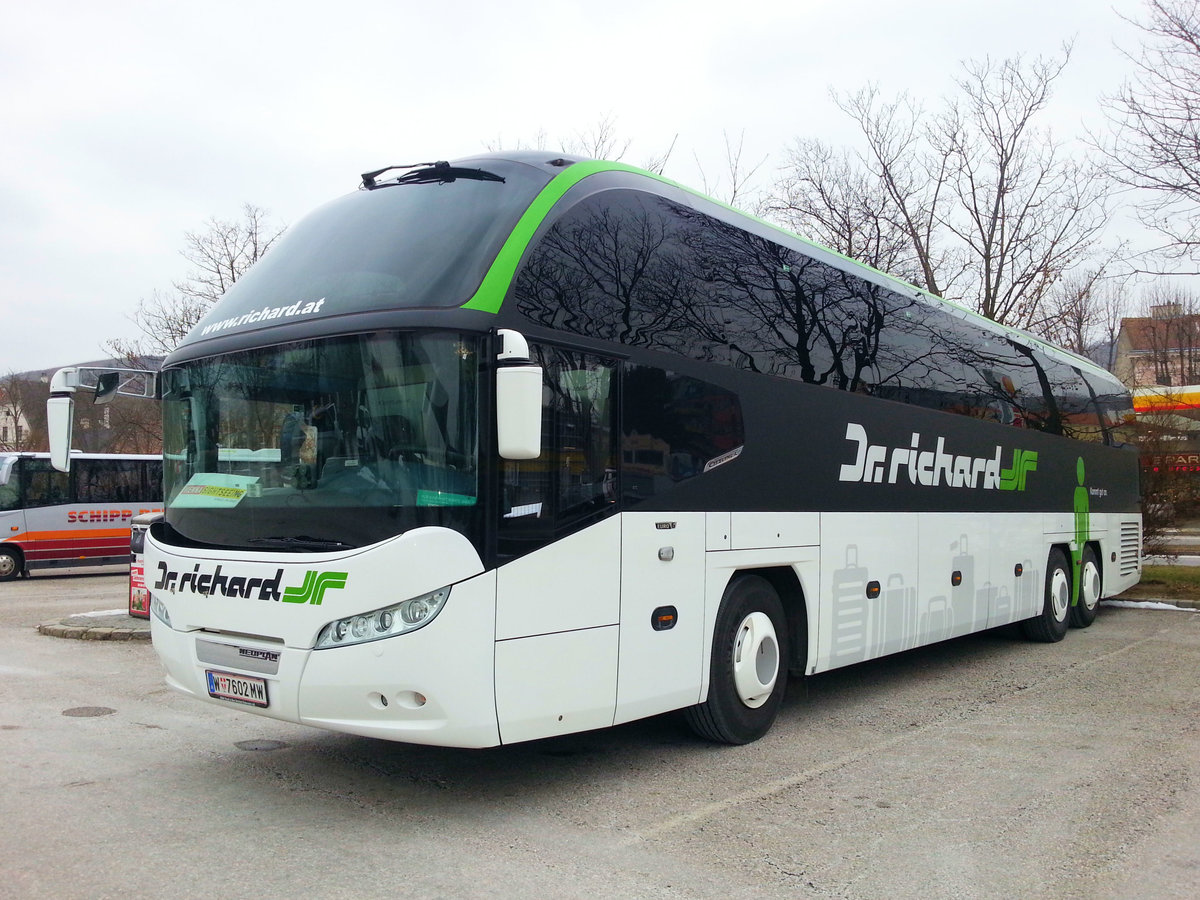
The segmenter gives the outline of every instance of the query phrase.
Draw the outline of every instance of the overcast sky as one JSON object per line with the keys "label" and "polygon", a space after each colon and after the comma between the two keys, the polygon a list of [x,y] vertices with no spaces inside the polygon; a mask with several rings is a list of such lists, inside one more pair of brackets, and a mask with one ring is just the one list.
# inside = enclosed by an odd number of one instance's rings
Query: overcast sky
{"label": "overcast sky", "polygon": [[5,0],[0,6],[0,373],[46,368],[102,357],[105,338],[137,336],[129,317],[140,300],[186,276],[189,266],[179,255],[185,232],[202,230],[209,218],[237,219],[245,202],[262,207],[280,224],[291,224],[320,203],[356,188],[361,172],[389,164],[451,158],[547,135],[552,141],[588,130],[607,117],[632,144],[624,160],[640,166],[678,139],[666,175],[701,188],[696,156],[711,182],[723,165],[723,132],[745,136],[745,159],[769,158],[759,177],[771,181],[788,145],[799,136],[848,143],[855,135],[828,97],[877,80],[885,94],[906,91],[933,104],[948,90],[964,59],[1057,53],[1063,41],[1075,40],[1074,57],[1058,86],[1049,124],[1064,139],[1101,122],[1098,98],[1117,89],[1129,68],[1115,47],[1137,48],[1138,32],[1120,17],[1143,17],[1141,0],[685,0],[426,2],[208,0],[202,3]]}

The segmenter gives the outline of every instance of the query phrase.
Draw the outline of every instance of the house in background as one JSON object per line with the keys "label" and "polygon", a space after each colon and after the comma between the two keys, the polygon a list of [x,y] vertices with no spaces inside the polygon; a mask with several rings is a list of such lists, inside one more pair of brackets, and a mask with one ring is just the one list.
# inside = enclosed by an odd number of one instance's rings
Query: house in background
{"label": "house in background", "polygon": [[1113,373],[1132,390],[1153,386],[1175,387],[1200,384],[1200,315],[1184,311],[1179,303],[1153,306],[1150,317],[1123,318],[1118,338]]}

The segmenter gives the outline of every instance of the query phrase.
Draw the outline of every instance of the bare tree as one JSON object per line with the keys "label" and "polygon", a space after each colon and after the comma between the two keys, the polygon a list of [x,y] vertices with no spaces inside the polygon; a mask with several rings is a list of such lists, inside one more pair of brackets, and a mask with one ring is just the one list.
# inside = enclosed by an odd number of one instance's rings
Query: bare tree
{"label": "bare tree", "polygon": [[1091,161],[1071,158],[1038,121],[1071,54],[1069,45],[1057,59],[966,62],[955,93],[932,115],[905,94],[888,102],[874,85],[835,99],[861,130],[866,148],[852,158],[800,143],[775,197],[778,207],[794,209],[801,218],[840,226],[828,230],[879,254],[869,263],[895,271],[932,293],[960,301],[999,323],[1029,328],[1039,321],[1042,303],[1059,279],[1093,253],[1106,220],[1106,186]]}
{"label": "bare tree", "polygon": [[1028,328],[1037,321],[1042,301],[1062,275],[1080,263],[1095,247],[1107,219],[1107,189],[1093,162],[1063,156],[1062,146],[1033,121],[1046,107],[1053,84],[1069,60],[1070,48],[1066,47],[1060,60],[1036,60],[1027,65],[1018,57],[993,66],[992,62],[968,63],[959,85],[965,99],[964,108],[942,118],[940,138],[955,164],[954,186],[958,202],[957,214],[947,221],[950,230],[968,247],[975,281],[973,296],[966,297],[979,312],[996,321]]}
{"label": "bare tree", "polygon": [[[748,189],[757,173],[768,159],[765,155],[758,163],[750,166],[743,160],[745,135],[744,130],[739,134],[736,146],[732,143],[728,131],[723,131],[725,164],[723,176],[718,176],[711,183],[697,154],[693,154],[699,172],[704,193],[721,200],[731,206],[740,203],[746,207],[753,208],[758,205],[752,197],[748,197]],[[723,188],[726,182],[729,189]]]}
{"label": "bare tree", "polygon": [[1030,330],[1052,342],[1085,356],[1110,370],[1115,363],[1117,337],[1128,306],[1128,275],[1112,275],[1111,270],[1124,250],[1116,250],[1095,266],[1084,266],[1065,274],[1045,298],[1041,308],[1039,320],[1031,323]]}
{"label": "bare tree", "polygon": [[877,180],[846,150],[838,151],[815,139],[797,139],[787,154],[783,177],[776,183],[764,212],[790,229],[846,256],[919,284],[925,284],[910,237],[900,222],[899,212],[887,191],[880,191]]}
{"label": "bare tree", "polygon": [[173,292],[155,290],[149,298],[140,300],[132,318],[142,334],[134,340],[113,339],[106,342],[105,347],[119,357],[140,366],[150,357],[160,357],[172,351],[213,304],[256,262],[274,245],[285,229],[269,223],[266,211],[247,203],[243,208],[241,219],[225,220],[211,217],[203,230],[185,233],[185,248],[179,252],[193,267],[184,279],[173,283]]}
{"label": "bare tree", "polygon": [[[1112,175],[1119,183],[1138,191],[1138,211],[1143,223],[1161,235],[1166,243],[1155,250],[1170,260],[1186,260],[1200,266],[1200,9],[1193,0],[1146,0],[1148,21],[1136,24],[1144,34],[1145,43],[1138,55],[1126,54],[1134,66],[1134,76],[1105,105],[1115,135],[1102,146]],[[1199,268],[1185,274],[1200,274]]]}
{"label": "bare tree", "polygon": [[48,396],[48,387],[37,381],[31,381],[11,371],[0,379],[0,450],[17,451],[42,450],[46,445],[45,422],[45,400]]}
{"label": "bare tree", "polygon": [[841,109],[857,122],[867,145],[866,153],[859,157],[871,176],[876,190],[888,199],[886,210],[891,219],[891,225],[905,235],[911,247],[918,285],[939,296],[954,296],[953,286],[962,271],[961,252],[946,248],[941,238],[948,212],[948,195],[954,167],[951,152],[933,141],[930,129],[921,124],[925,117],[923,108],[904,94],[889,102],[881,99],[877,86],[871,85],[850,96],[834,98]]}

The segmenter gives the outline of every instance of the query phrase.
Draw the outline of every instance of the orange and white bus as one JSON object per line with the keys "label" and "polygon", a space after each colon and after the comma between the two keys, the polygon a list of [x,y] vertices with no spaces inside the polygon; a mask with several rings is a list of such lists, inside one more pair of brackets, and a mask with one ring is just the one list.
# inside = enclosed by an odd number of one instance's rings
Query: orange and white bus
{"label": "orange and white bus", "polygon": [[70,474],[54,470],[46,453],[0,453],[0,581],[11,580],[36,568],[87,565],[129,564],[131,520],[139,514],[162,510],[162,456],[72,453]]}

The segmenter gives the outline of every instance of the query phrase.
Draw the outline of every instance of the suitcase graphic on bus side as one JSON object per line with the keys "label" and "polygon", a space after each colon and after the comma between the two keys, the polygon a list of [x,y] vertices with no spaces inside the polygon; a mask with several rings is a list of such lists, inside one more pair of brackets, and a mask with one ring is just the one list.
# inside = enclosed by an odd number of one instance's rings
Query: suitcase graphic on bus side
{"label": "suitcase graphic on bus side", "polygon": [[958,553],[951,561],[952,572],[958,572],[962,578],[958,586],[952,586],[952,597],[963,598],[959,604],[961,610],[971,605],[970,622],[957,622],[957,632],[962,633],[974,626],[980,628],[985,627],[989,613],[988,606],[988,596],[986,591],[975,591],[975,557],[969,553],[968,536],[963,533],[957,543]]}
{"label": "suitcase graphic on bus side", "polygon": [[878,656],[912,648],[917,643],[916,624],[916,614],[917,592],[915,586],[905,586],[902,574],[889,575],[886,587],[879,599],[874,620],[876,624],[873,645],[873,655]]}
{"label": "suitcase graphic on bus side", "polygon": [[1011,594],[1005,586],[992,589],[991,621],[995,623],[1007,622],[1012,619],[1013,614]]}
{"label": "suitcase graphic on bus side", "polygon": [[937,596],[929,599],[925,609],[921,616],[921,626],[920,631],[926,644],[948,639],[954,634],[954,618],[952,605],[946,596]]}
{"label": "suitcase graphic on bus side", "polygon": [[830,631],[830,653],[831,667],[861,661],[866,658],[871,609],[866,594],[868,579],[867,569],[857,565],[858,546],[852,545],[846,548],[846,567],[833,572],[830,593],[831,624]]}
{"label": "suitcase graphic on bus side", "polygon": [[1017,610],[1016,614],[1023,618],[1036,615],[1041,611],[1042,585],[1042,576],[1032,565],[1031,560],[1024,560],[1022,564],[1022,576],[1013,578],[1013,595]]}

